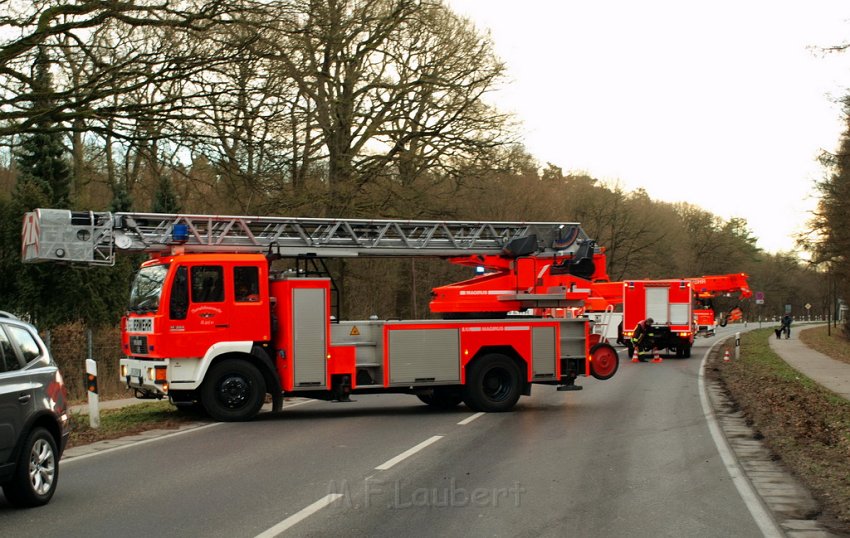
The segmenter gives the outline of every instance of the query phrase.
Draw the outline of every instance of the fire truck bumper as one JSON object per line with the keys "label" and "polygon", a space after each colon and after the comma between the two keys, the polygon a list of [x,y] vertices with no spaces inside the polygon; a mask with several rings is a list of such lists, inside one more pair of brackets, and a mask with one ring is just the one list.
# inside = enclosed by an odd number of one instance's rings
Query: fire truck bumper
{"label": "fire truck bumper", "polygon": [[126,383],[127,387],[137,391],[137,397],[148,398],[161,398],[168,394],[167,370],[168,360],[140,360],[128,358],[120,359],[119,368],[121,378]]}

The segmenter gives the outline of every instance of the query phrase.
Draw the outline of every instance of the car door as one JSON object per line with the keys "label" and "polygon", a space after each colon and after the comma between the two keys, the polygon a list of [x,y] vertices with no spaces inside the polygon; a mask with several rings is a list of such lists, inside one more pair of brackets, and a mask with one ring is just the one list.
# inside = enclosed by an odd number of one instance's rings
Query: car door
{"label": "car door", "polygon": [[57,411],[64,409],[65,403],[60,390],[57,394],[56,384],[61,382],[61,376],[57,375],[57,368],[50,358],[49,353],[35,333],[24,327],[10,324],[7,328],[7,332],[11,339],[13,347],[24,364],[23,370],[32,392],[32,412],[49,411]]}
{"label": "car door", "polygon": [[33,409],[33,389],[29,373],[23,369],[24,364],[21,358],[15,351],[8,334],[4,329],[4,325],[0,323],[0,464],[7,463],[12,454],[24,423]]}

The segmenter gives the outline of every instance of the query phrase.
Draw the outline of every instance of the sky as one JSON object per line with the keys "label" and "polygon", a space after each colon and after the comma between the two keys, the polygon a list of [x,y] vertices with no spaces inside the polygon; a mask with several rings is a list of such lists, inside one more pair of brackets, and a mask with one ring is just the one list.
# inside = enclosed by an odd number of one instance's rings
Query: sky
{"label": "sky", "polygon": [[814,184],[826,176],[816,157],[823,151],[835,151],[846,125],[838,100],[850,92],[850,52],[825,54],[821,49],[850,42],[850,0],[717,0],[713,1],[679,0],[448,0],[454,11],[469,18],[480,31],[490,32],[496,52],[508,67],[507,80],[487,98],[501,110],[513,112],[522,123],[522,138],[527,150],[543,164],[552,163],[567,172],[582,172],[629,191],[643,187],[654,200],[692,203],[722,218],[744,217],[760,248],[773,253],[795,249],[794,234],[804,230],[818,199]]}

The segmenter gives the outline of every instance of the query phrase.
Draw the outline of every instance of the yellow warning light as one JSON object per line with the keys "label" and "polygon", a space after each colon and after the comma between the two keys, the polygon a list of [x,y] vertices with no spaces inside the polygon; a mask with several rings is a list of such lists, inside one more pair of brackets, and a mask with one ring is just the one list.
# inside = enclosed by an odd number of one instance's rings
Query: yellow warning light
{"label": "yellow warning light", "polygon": [[467,356],[468,356],[469,352],[468,349],[465,349],[464,351],[464,355]]}

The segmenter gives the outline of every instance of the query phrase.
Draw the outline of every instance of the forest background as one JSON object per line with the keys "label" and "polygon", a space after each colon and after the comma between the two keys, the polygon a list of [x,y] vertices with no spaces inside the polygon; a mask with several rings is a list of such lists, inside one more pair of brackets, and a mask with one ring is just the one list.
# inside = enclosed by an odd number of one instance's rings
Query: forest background
{"label": "forest background", "polygon": [[[610,280],[683,277],[748,272],[752,290],[764,292],[764,304],[741,303],[748,320],[781,316],[788,307],[797,318],[833,316],[849,292],[850,270],[845,254],[850,246],[850,163],[846,136],[836,143],[840,151],[823,155],[822,199],[800,253],[771,253],[760,250],[744,218],[724,220],[691,203],[670,203],[651,199],[644,190],[626,191],[618,185],[538,161],[523,148],[515,118],[489,105],[488,96],[505,83],[505,65],[495,56],[490,38],[438,0],[195,0],[174,2],[97,0],[3,0],[0,29],[0,307],[29,319],[44,329],[70,324],[113,330],[124,311],[137,258],[127,256],[111,268],[21,264],[20,241],[22,214],[36,207],[172,213],[426,219],[578,222],[606,250]],[[436,259],[340,260],[331,265],[343,292],[344,317],[427,318],[430,288],[469,277],[468,271]],[[706,196],[735,196],[706,189]],[[720,308],[739,306],[732,298]]]}

